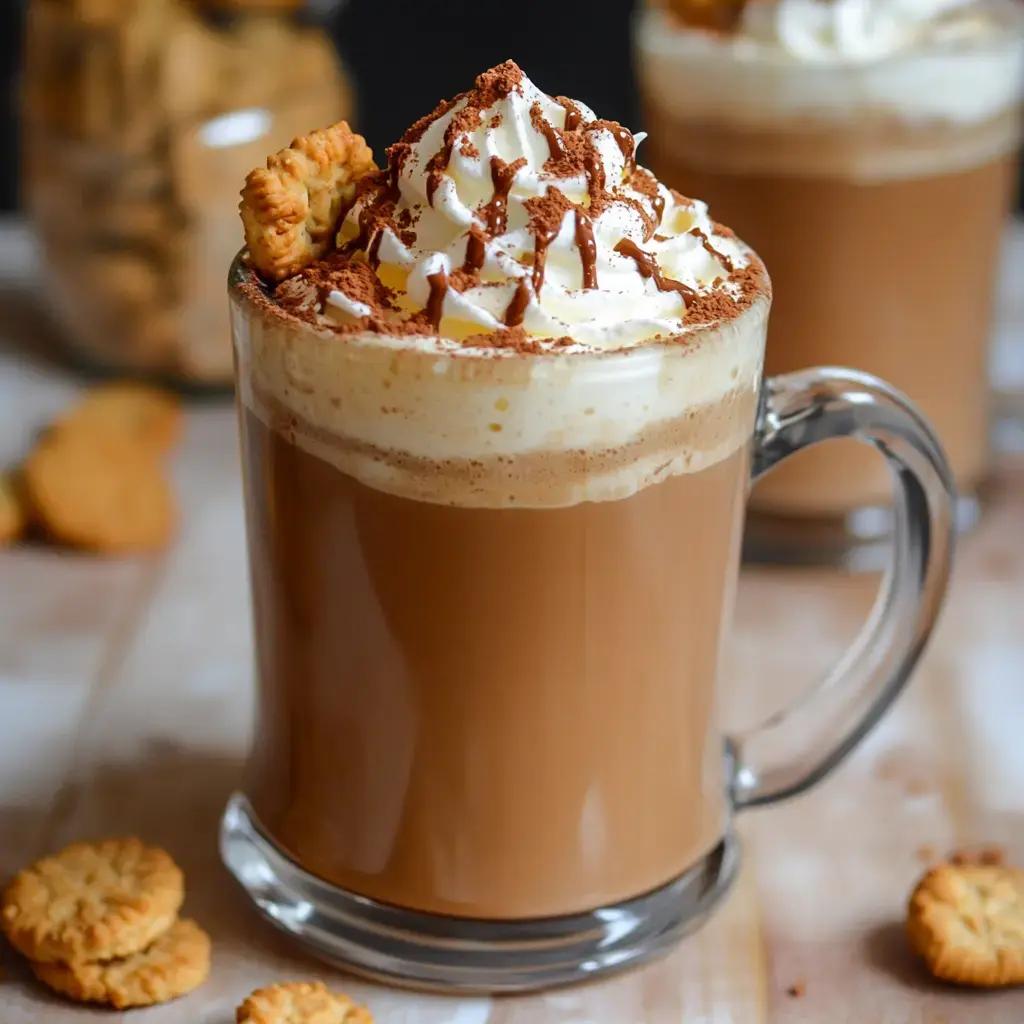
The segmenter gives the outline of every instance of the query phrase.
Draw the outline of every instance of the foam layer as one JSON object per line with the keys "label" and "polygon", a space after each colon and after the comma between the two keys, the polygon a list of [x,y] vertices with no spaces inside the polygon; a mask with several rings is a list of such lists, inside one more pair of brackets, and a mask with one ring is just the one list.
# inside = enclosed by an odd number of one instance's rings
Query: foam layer
{"label": "foam layer", "polygon": [[[769,33],[748,29],[729,35],[686,29],[660,8],[640,11],[636,27],[639,72],[648,100],[673,117],[738,123],[751,127],[800,118],[855,121],[870,113],[915,123],[946,122],[956,125],[977,125],[1012,110],[1020,101],[1024,87],[1024,20],[1012,0],[997,0],[990,4],[968,4],[962,17],[969,18],[969,31],[938,31],[908,37],[899,52],[845,58],[834,46],[826,61],[802,58]],[[773,4],[758,4],[750,6],[760,19],[772,18]],[[809,5],[821,11],[826,5]]]}
{"label": "foam layer", "polygon": [[615,352],[526,353],[507,350],[443,349],[414,339],[369,333],[340,336],[329,328],[300,320],[277,307],[245,269],[238,267],[232,295],[233,329],[238,356],[240,401],[292,442],[373,488],[423,501],[483,507],[552,507],[623,498],[672,475],[700,471],[749,442],[758,398],[769,302],[767,287],[736,317],[695,330],[686,336]]}

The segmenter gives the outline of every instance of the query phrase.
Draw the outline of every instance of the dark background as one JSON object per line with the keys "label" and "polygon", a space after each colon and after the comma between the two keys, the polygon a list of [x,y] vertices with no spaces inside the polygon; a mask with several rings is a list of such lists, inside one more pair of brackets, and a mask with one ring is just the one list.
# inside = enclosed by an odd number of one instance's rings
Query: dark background
{"label": "dark background", "polygon": [[[631,0],[393,0],[349,0],[331,20],[332,33],[357,84],[359,99],[358,126],[376,153],[381,151],[418,117],[430,111],[439,99],[467,89],[479,72],[512,56],[542,90],[583,100],[602,117],[617,120],[636,130],[642,127],[634,90],[630,54],[629,22],[634,4]],[[0,0],[0,141],[6,158],[0,162],[0,211],[17,207],[17,83],[26,0]]]}

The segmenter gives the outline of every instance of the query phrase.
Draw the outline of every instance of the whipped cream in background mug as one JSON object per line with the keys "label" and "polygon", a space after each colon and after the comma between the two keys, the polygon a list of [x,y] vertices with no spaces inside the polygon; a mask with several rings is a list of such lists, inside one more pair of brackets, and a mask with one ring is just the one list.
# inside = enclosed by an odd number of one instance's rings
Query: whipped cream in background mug
{"label": "whipped cream in background mug", "polygon": [[806,0],[767,0],[747,4],[742,15],[741,32],[750,39],[775,44],[797,59],[810,62],[859,62],[888,57],[927,41],[962,39],[986,30],[985,20],[979,15],[976,0]]}

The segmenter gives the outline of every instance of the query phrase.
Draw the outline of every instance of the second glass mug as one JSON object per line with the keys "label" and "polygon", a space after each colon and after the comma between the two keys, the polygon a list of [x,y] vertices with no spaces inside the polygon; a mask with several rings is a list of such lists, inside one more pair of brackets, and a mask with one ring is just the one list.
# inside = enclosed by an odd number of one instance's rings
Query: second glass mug
{"label": "second glass mug", "polygon": [[[844,369],[817,369],[761,381],[770,296],[763,294],[731,321],[704,328],[685,345],[652,343],[617,353],[475,355],[342,339],[280,311],[240,256],[230,279],[254,609],[259,698],[256,737],[245,785],[230,801],[222,822],[221,856],[263,915],[318,955],[390,983],[453,992],[519,992],[593,978],[658,957],[712,913],[740,866],[733,814],[794,796],[821,781],[856,747],[905,686],[935,622],[950,572],[954,492],[950,470],[932,430],[905,398],[874,377]],[[869,622],[840,664],[811,695],[746,735],[722,738],[715,714],[719,659],[738,578],[744,505],[750,484],[794,452],[837,436],[872,445],[892,470],[897,492],[894,556]],[[488,437],[493,460],[428,459],[398,448],[412,422],[415,440],[446,448]],[[595,449],[602,435],[654,406],[677,414],[632,444]],[[546,450],[512,455],[512,438],[534,431],[543,410]],[[354,438],[359,422],[381,432],[379,446]],[[656,405],[681,394],[705,396],[699,406]],[[734,382],[716,393],[709,380]]]}

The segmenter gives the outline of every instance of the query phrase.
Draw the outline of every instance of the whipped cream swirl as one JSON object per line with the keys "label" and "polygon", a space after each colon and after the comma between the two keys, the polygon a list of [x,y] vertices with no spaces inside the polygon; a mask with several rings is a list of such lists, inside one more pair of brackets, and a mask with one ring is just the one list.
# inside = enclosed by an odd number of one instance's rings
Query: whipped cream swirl
{"label": "whipped cream swirl", "polygon": [[745,6],[740,26],[741,34],[753,40],[775,44],[798,60],[814,63],[863,63],[883,59],[913,48],[926,41],[951,40],[970,38],[991,29],[979,0],[761,0]]}
{"label": "whipped cream swirl", "polygon": [[[734,272],[748,264],[749,251],[730,234],[715,229],[705,205],[673,193],[634,162],[638,138],[614,122],[600,120],[585,105],[543,93],[510,61],[479,76],[475,88],[416,124],[389,151],[389,168],[366,190],[346,216],[339,233],[338,249],[355,259],[365,258],[394,297],[396,309],[405,316],[421,316],[440,337],[459,341],[517,326],[531,338],[598,349],[613,349],[686,332],[687,307],[716,292],[736,300],[742,296]],[[342,324],[366,317],[372,311],[356,296],[337,289],[327,297],[323,312]]]}

